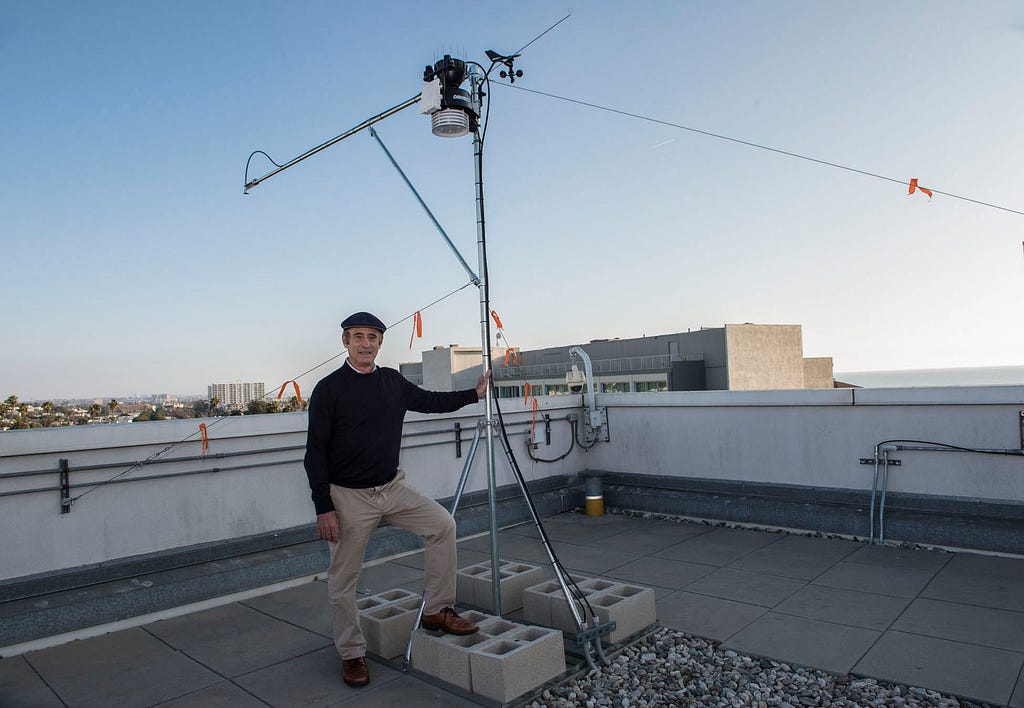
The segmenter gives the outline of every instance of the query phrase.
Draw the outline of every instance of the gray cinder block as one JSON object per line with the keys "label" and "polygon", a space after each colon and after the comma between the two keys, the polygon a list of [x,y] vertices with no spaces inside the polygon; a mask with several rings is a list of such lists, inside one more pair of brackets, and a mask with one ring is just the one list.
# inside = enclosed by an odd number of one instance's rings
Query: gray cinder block
{"label": "gray cinder block", "polygon": [[[550,608],[551,622],[549,626],[574,635],[580,630],[574,619],[565,596],[560,585],[556,581],[554,590],[547,593]],[[574,577],[580,590],[586,598],[596,592],[588,586],[596,579],[581,577]],[[582,618],[584,614],[583,608],[577,603],[576,607]]]}
{"label": "gray cinder block", "polygon": [[[448,635],[440,631],[432,631],[419,628],[414,631],[411,664],[413,668],[469,690],[471,685],[469,673],[468,652],[472,647],[489,640],[494,638],[483,629],[472,635],[460,636]],[[460,611],[460,616],[485,628],[490,623],[498,631],[508,631],[504,620],[472,610]]]}
{"label": "gray cinder block", "polygon": [[551,604],[550,593],[561,588],[556,581],[546,581],[524,589],[523,598],[524,619],[529,623],[552,628],[551,619]]}
{"label": "gray cinder block", "polygon": [[499,702],[505,703],[565,672],[565,662],[561,632],[552,629],[537,627],[523,627],[518,630],[481,644],[469,654],[473,692]]}
{"label": "gray cinder block", "polygon": [[601,578],[588,578],[577,582],[581,588],[597,592],[611,591],[611,590],[616,584],[615,582]]}
{"label": "gray cinder block", "polygon": [[368,651],[384,658],[393,658],[404,653],[406,643],[413,626],[420,601],[420,596],[406,589],[396,588],[373,595],[356,599],[356,603],[359,614],[360,627],[366,641]]}
{"label": "gray cinder block", "polygon": [[403,655],[414,624],[420,601],[417,595],[359,612],[360,627],[366,641],[368,651],[386,659],[390,659]]}
{"label": "gray cinder block", "polygon": [[387,603],[374,597],[365,597],[357,599],[356,604],[357,610],[362,612]]}
{"label": "gray cinder block", "polygon": [[489,571],[490,565],[489,561],[485,563],[480,563],[463,568],[457,571],[456,580],[456,599],[459,603],[472,605],[476,605],[476,586],[475,577]]}
{"label": "gray cinder block", "polygon": [[[525,589],[523,595],[524,618],[527,622],[557,629],[574,634],[578,631],[570,611],[560,584],[555,580],[550,580]],[[583,576],[571,576],[584,595],[593,594],[595,582],[600,587],[612,588],[613,583]]]}
{"label": "gray cinder block", "polygon": [[[523,608],[523,590],[543,580],[543,570],[538,566],[512,561],[499,560],[500,587],[503,611],[508,612]],[[457,598],[459,602],[474,605],[493,612],[493,583],[491,561],[485,561],[462,569],[457,572]]]}
{"label": "gray cinder block", "polygon": [[413,669],[432,676],[439,676],[438,665],[438,656],[437,645],[445,633],[418,628],[412,632],[412,644],[410,662]]}
{"label": "gray cinder block", "polygon": [[492,641],[492,637],[482,632],[478,632],[474,634],[461,636],[453,635],[445,635],[438,641],[430,646],[436,651],[437,677],[448,683],[455,685],[467,691],[472,691],[472,685],[470,659],[470,653],[473,647]]}
{"label": "gray cinder block", "polygon": [[486,616],[488,618],[478,623],[479,633],[486,635],[490,638],[500,637],[508,633],[522,628],[524,626],[498,617]]}
{"label": "gray cinder block", "polygon": [[[525,589],[543,580],[543,570],[538,566],[516,562],[508,562],[502,561],[499,568],[501,601],[503,612],[512,612],[523,608],[523,594]],[[489,566],[483,572],[474,576],[476,598],[474,604],[486,610],[493,611],[493,575]]]}
{"label": "gray cinder block", "polygon": [[379,593],[369,597],[384,603],[390,603],[406,599],[407,598],[418,598],[419,595],[403,588],[396,588]]}
{"label": "gray cinder block", "polygon": [[601,639],[605,643],[617,643],[655,623],[656,619],[655,594],[652,589],[626,584],[614,585],[605,592],[588,596],[588,600],[602,623],[612,621],[616,622],[616,629]]}
{"label": "gray cinder block", "polygon": [[458,613],[460,617],[470,622],[478,624],[485,620],[492,618],[492,616],[475,610],[460,610]]}

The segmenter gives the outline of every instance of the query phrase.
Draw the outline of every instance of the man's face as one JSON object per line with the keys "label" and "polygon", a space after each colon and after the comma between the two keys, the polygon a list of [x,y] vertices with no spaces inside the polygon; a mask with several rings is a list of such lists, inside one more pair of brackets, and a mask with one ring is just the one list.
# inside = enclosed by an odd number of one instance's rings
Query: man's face
{"label": "man's face", "polygon": [[373,369],[375,359],[382,343],[383,335],[379,330],[369,327],[350,327],[343,332],[342,341],[348,353],[350,363],[358,369],[369,372]]}

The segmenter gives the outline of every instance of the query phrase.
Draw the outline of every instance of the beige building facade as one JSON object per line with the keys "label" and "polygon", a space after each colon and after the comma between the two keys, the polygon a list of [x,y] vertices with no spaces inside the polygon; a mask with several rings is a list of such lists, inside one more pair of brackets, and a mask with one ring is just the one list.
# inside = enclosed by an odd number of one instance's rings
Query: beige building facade
{"label": "beige building facade", "polygon": [[[582,361],[570,359],[569,349],[579,345],[591,358],[597,392],[640,392],[706,390],[773,390],[830,388],[834,386],[831,357],[804,357],[801,325],[768,325],[745,323],[641,338],[592,340],[589,344],[570,345],[518,352],[518,364],[504,362],[504,350],[495,348],[491,352],[495,383],[501,397],[519,397],[524,395],[528,383],[532,395],[555,395],[569,392],[564,379],[574,362],[583,371]],[[415,383],[432,390],[455,390],[472,386],[481,371],[481,348],[451,345],[424,352],[422,362],[400,364],[401,373]]]}

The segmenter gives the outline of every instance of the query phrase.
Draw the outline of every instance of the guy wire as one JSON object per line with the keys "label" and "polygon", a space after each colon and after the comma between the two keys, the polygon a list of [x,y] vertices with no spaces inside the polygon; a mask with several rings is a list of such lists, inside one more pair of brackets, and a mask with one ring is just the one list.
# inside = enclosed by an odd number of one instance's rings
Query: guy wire
{"label": "guy wire", "polygon": [[[198,430],[175,442],[169,444],[157,452],[142,460],[135,463],[124,470],[105,480],[98,482],[70,500],[70,503],[74,503],[91,492],[145,466],[181,445],[195,438],[202,431]],[[338,358],[347,352],[342,351],[285,382],[295,381]],[[472,280],[465,284],[419,309],[418,313],[426,310],[471,285]],[[207,432],[220,423],[238,416],[213,416],[212,422],[206,424]],[[415,316],[415,312],[388,326],[389,329]],[[262,400],[274,394],[274,388],[262,395]],[[191,420],[204,420],[204,418],[195,418]]]}
{"label": "guy wire", "polygon": [[[499,84],[499,85],[587,107],[666,126],[689,131],[710,137],[764,150],[799,159],[907,186],[908,181],[894,178],[793,152],[780,149],[757,143],[703,130],[680,124],[576,99],[511,84]],[[935,193],[987,207],[1023,216],[1024,211],[1014,209],[947,192],[927,186],[929,190]]]}

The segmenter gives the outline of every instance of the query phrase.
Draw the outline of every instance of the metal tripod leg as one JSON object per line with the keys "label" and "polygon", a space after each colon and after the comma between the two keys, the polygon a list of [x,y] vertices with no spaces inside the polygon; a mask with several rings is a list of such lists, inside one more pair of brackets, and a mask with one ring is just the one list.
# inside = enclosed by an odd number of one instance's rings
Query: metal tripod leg
{"label": "metal tripod leg", "polygon": [[511,469],[539,533],[540,538],[551,563],[552,569],[565,597],[577,628],[577,642],[584,650],[588,663],[593,670],[597,670],[590,652],[590,644],[594,644],[598,655],[606,665],[608,661],[601,646],[601,636],[608,633],[614,629],[614,624],[599,625],[597,618],[592,614],[589,628],[585,608],[582,615],[576,605],[566,577],[559,566],[549,539],[535,508],[521,472],[515,462],[514,457],[505,433],[498,436]]}
{"label": "metal tripod leg", "polygon": [[[471,444],[451,506],[450,513],[453,517],[457,510],[468,479],[468,477],[483,430],[486,425],[485,420],[479,420],[477,424]],[[403,660],[403,672],[408,672],[411,660],[412,642],[412,634],[410,634]],[[423,596],[413,627],[413,631],[419,628],[425,608],[425,596]]]}
{"label": "metal tripod leg", "polygon": [[[601,663],[605,664],[609,661],[603,650],[600,637],[614,629],[614,623],[599,625],[596,617],[590,617],[592,626],[588,627],[585,609],[582,615],[574,600],[568,579],[557,562],[549,539],[533,504],[524,480],[514,461],[514,456],[504,435],[498,435],[516,481],[525,500],[533,521],[538,530],[542,543],[547,553],[555,576],[565,597],[578,630],[576,637],[578,644],[583,648],[587,662],[594,671],[598,670],[592,655],[591,648],[592,643]],[[488,427],[487,420],[479,420],[452,504],[451,513],[454,517],[461,499],[482,433]],[[408,672],[411,662],[412,638],[410,634],[403,662],[403,671]],[[421,604],[415,621],[413,631],[419,627],[425,607],[425,599]],[[492,520],[492,536],[495,531],[493,527],[496,523],[493,498],[491,502]],[[496,563],[496,558],[492,557],[492,564]],[[499,574],[492,574],[496,579]],[[493,547],[492,556],[496,554]]]}

